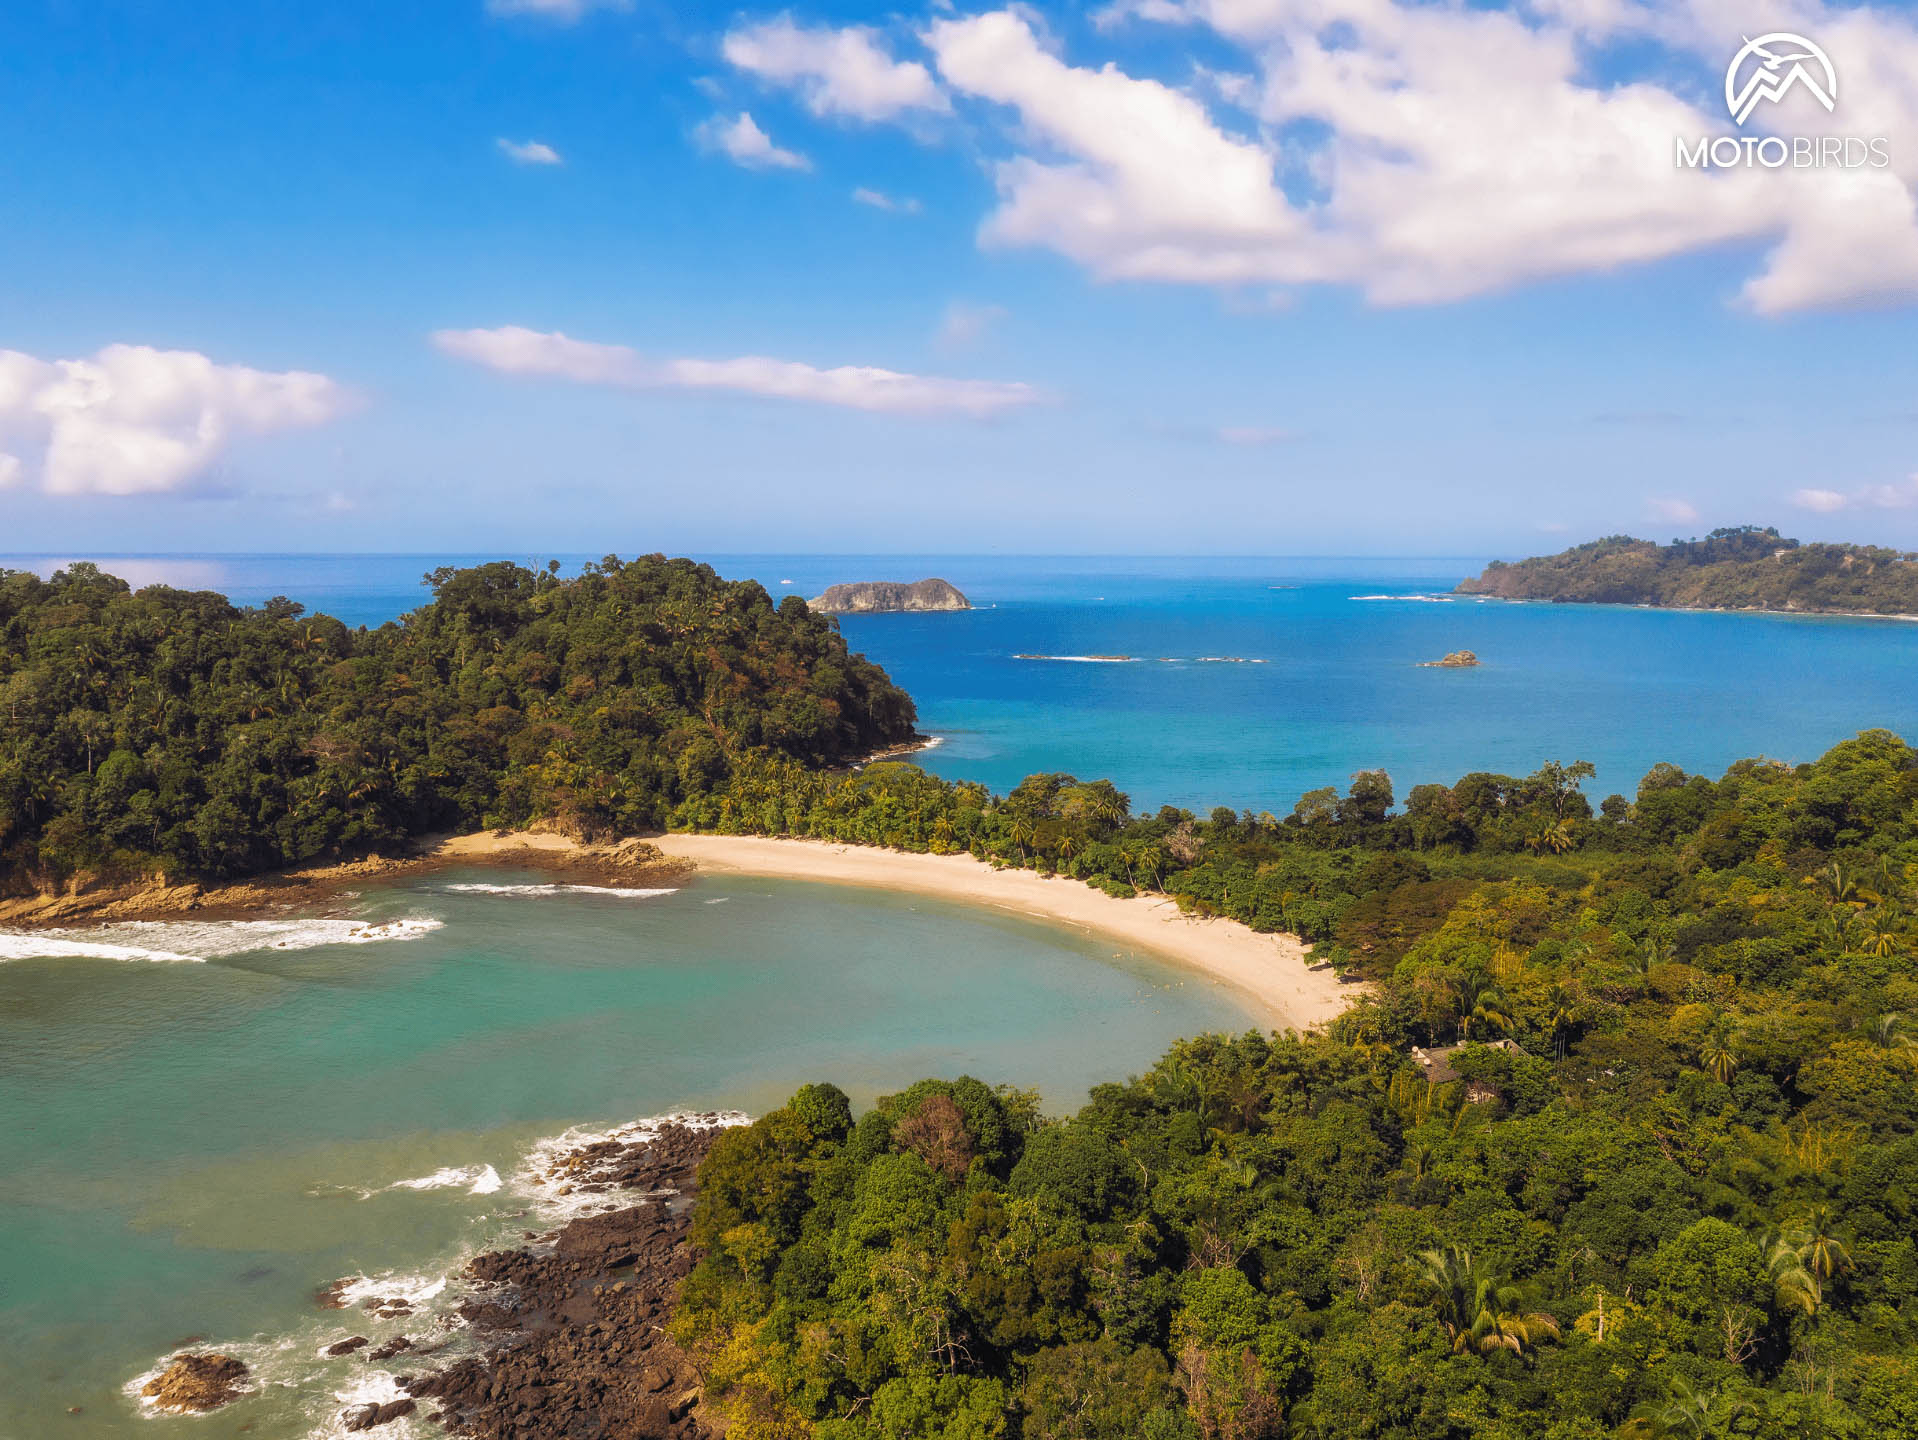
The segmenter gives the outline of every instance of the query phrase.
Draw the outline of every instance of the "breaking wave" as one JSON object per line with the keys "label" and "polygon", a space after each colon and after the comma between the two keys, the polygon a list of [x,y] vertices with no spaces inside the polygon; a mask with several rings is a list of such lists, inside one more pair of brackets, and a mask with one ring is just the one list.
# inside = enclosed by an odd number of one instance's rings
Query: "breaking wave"
{"label": "breaking wave", "polygon": [[57,928],[34,931],[0,931],[0,961],[53,957],[98,958],[136,961],[196,963],[223,957],[272,950],[303,950],[343,944],[365,944],[416,939],[441,928],[443,921],[429,917],[406,917],[380,923],[338,918],[212,921],[125,921],[84,928]]}

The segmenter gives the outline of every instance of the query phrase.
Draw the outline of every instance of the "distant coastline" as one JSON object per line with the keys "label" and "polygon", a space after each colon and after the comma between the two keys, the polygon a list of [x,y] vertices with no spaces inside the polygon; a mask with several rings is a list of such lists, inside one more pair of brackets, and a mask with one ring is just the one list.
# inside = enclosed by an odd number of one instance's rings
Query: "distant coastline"
{"label": "distant coastline", "polygon": [[1661,545],[1624,535],[1609,536],[1548,556],[1537,556],[1514,563],[1494,561],[1479,575],[1462,581],[1453,593],[1483,598],[1614,605],[1686,610],[1910,619],[1918,616],[1918,556],[1874,545],[1801,543],[1769,527],[1721,527],[1704,538]]}
{"label": "distant coastline", "polygon": [[1759,606],[1721,606],[1666,604],[1644,601],[1614,602],[1587,600],[1568,600],[1490,595],[1473,595],[1475,601],[1516,605],[1573,607],[1582,606],[1607,609],[1632,609],[1673,613],[1754,616],[1787,619],[1821,620],[1850,619],[1895,622],[1918,622],[1918,613],[1794,609]]}

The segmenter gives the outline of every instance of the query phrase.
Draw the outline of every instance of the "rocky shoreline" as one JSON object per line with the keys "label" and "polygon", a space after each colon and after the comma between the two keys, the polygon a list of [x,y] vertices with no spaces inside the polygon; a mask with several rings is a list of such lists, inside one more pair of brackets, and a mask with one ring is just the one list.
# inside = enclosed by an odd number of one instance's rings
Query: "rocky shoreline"
{"label": "rocky shoreline", "polygon": [[539,870],[575,883],[665,888],[684,882],[692,869],[639,838],[607,843],[582,842],[547,832],[510,832],[434,840],[407,854],[366,858],[263,875],[227,884],[170,883],[151,877],[116,883],[86,877],[68,886],[0,897],[0,925],[25,928],[101,922],[176,918],[188,913],[203,919],[252,919],[295,908],[309,908],[348,898],[362,884],[456,867],[493,866]]}
{"label": "rocky shoreline", "polygon": [[712,1129],[671,1124],[640,1140],[601,1140],[564,1156],[550,1176],[572,1194],[632,1195],[636,1204],[579,1218],[519,1249],[490,1252],[473,1259],[466,1272],[477,1292],[460,1307],[461,1318],[491,1341],[484,1353],[432,1370],[398,1377],[406,1398],[344,1416],[347,1429],[372,1428],[428,1405],[450,1434],[490,1440],[701,1440],[716,1433],[699,1416],[701,1377],[666,1331],[680,1283],[695,1263],[686,1238],[697,1166],[719,1133],[716,1115]]}

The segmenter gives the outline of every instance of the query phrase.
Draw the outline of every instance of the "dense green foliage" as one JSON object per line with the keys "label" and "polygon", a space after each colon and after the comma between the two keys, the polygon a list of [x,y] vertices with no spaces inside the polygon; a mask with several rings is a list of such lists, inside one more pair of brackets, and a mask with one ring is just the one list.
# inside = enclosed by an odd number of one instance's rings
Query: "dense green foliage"
{"label": "dense green foliage", "polygon": [[848,652],[835,624],[792,597],[776,605],[756,582],[726,583],[707,566],[655,556],[624,563],[611,556],[572,580],[503,563],[432,574],[433,601],[378,630],[354,629],[282,599],[242,610],[216,594],[152,586],[137,592],[91,565],[74,565],[48,580],[0,570],[0,876],[42,882],[85,871],[226,877],[394,844],[423,833],[550,820],[591,834],[655,828],[673,806],[725,784],[734,764],[761,754],[808,767],[844,761],[912,735],[913,705],[876,666]]}
{"label": "dense green foliage", "polygon": [[1459,585],[1459,592],[1517,599],[1707,608],[1879,614],[1918,614],[1918,557],[1881,547],[1800,542],[1782,537],[1775,529],[1748,526],[1715,530],[1703,540],[1676,541],[1666,547],[1627,536],[1606,537],[1548,557],[1536,557],[1513,564],[1493,562],[1482,575]]}
{"label": "dense green foliage", "polygon": [[[1061,1123],[1042,1120],[1032,1096],[968,1080],[922,1082],[855,1120],[844,1095],[823,1084],[717,1143],[702,1172],[694,1235],[705,1250],[676,1318],[738,1440],[1012,1440],[1535,1437],[1918,1436],[1918,1000],[1912,913],[1918,869],[1918,754],[1890,733],[1870,731],[1805,767],[1746,761],[1715,782],[1663,766],[1594,813],[1579,791],[1581,765],[1416,789],[1400,814],[1381,774],[1306,798],[1290,818],[1162,813],[1135,821],[1112,788],[1039,776],[1003,800],[893,765],[838,779],[761,766],[680,817],[979,853],[1071,870],[1109,887],[1160,881],[1190,904],[1321,935],[1377,983],[1327,1034],[1195,1038]],[[1453,1083],[1432,1083],[1411,1049],[1460,1040]]]}

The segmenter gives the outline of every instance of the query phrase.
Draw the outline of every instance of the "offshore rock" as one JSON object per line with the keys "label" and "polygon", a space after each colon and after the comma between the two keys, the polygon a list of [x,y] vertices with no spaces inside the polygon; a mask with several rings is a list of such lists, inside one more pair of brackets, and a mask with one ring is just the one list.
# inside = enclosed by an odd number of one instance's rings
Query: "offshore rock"
{"label": "offshore rock", "polygon": [[966,596],[944,579],[930,578],[915,582],[865,582],[837,584],[829,587],[824,594],[808,602],[811,609],[838,614],[958,611],[972,608]]}
{"label": "offshore rock", "polygon": [[235,1358],[217,1353],[196,1353],[177,1356],[159,1376],[142,1387],[142,1395],[152,1400],[158,1408],[183,1413],[203,1413],[220,1407],[238,1396],[248,1372],[247,1365]]}

